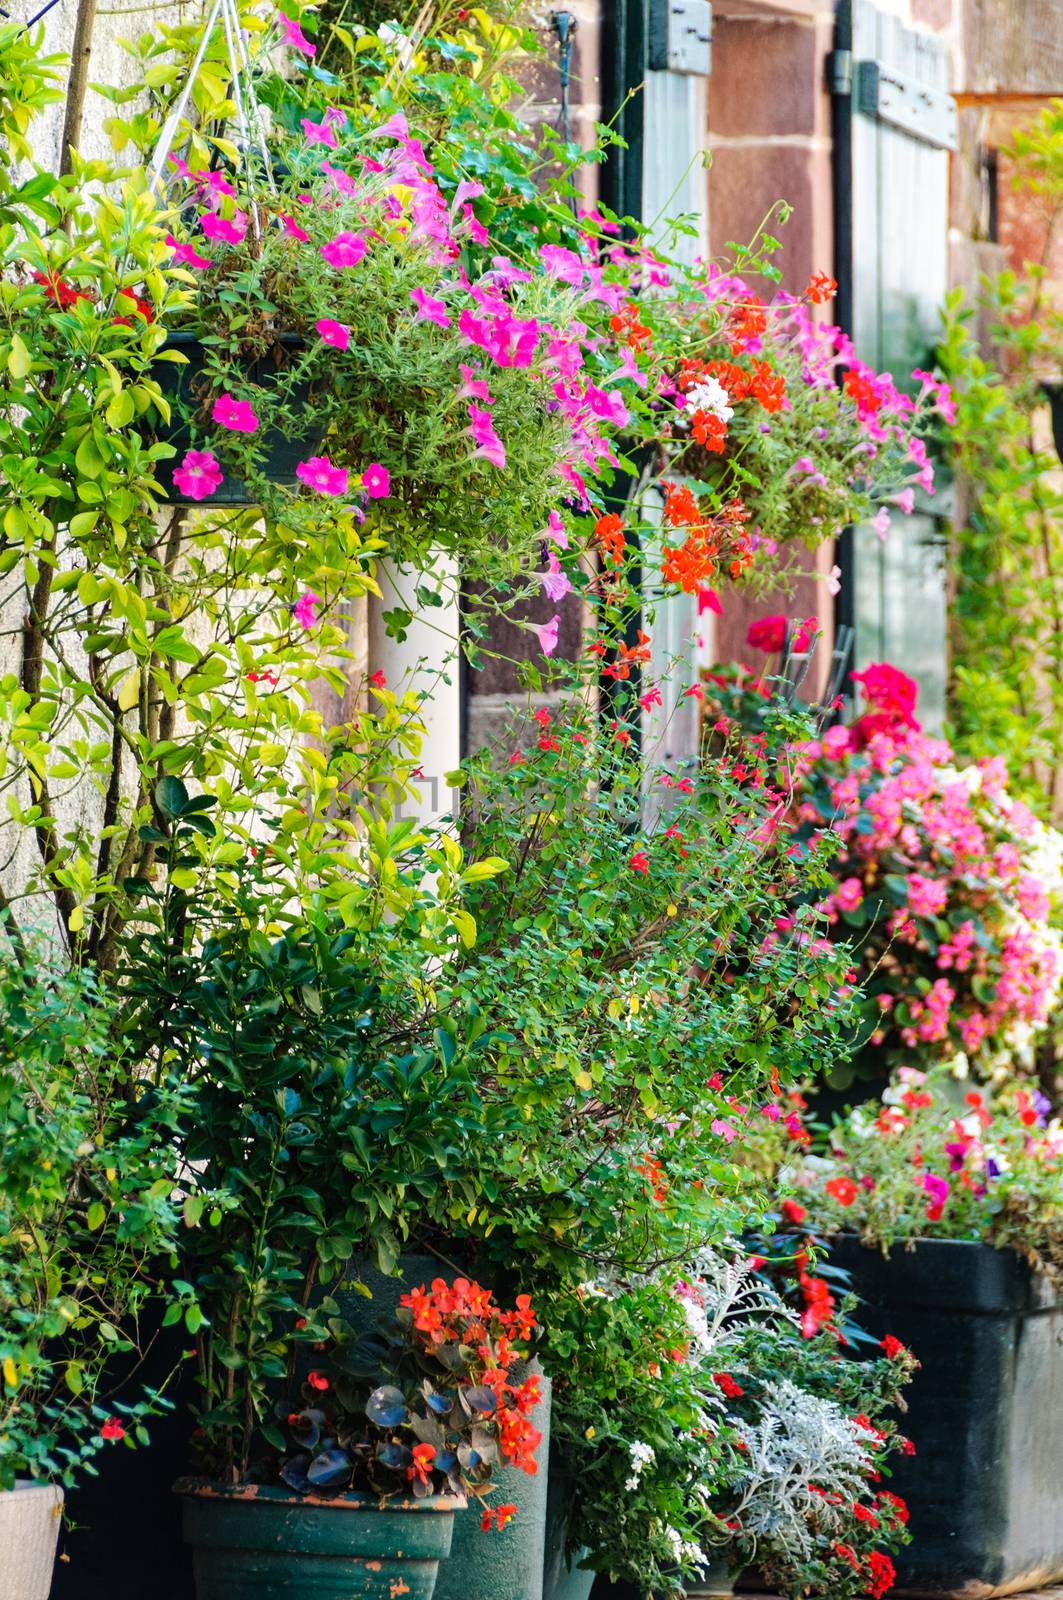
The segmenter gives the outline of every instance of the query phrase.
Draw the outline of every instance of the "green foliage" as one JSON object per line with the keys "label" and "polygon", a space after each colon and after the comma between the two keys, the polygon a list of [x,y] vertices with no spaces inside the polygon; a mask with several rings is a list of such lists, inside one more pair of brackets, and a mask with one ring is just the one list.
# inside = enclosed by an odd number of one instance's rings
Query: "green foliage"
{"label": "green foliage", "polygon": [[[48,105],[62,99],[60,73],[65,57],[42,54],[44,30],[28,31],[19,20],[0,25],[0,180],[7,191],[16,163],[32,160],[32,150],[26,134],[33,118]],[[44,187],[31,178],[9,198],[5,193],[5,202],[26,205],[33,209],[45,192]],[[2,220],[9,220],[1,213]]]}
{"label": "green foliage", "polygon": [[[180,1094],[141,1082],[109,1035],[112,1004],[92,983],[53,966],[39,950],[14,944],[5,934],[0,970],[0,1490],[11,1489],[17,1476],[47,1477],[69,1485],[80,1471],[96,1472],[94,1459],[112,1437],[147,1443],[145,1420],[167,1403],[155,1391],[137,1391],[137,1370],[169,1295],[159,1278],[173,1252],[179,1216],[173,1200],[177,1161],[172,1139],[181,1109]],[[124,1388],[133,1398],[114,1399]]]}

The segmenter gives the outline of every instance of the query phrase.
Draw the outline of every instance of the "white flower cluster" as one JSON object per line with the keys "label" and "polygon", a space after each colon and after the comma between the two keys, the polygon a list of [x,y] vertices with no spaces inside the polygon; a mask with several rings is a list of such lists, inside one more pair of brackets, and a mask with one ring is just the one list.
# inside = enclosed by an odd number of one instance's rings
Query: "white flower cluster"
{"label": "white flower cluster", "polygon": [[686,393],[685,405],[687,410],[693,412],[699,411],[715,415],[724,423],[729,422],[734,413],[729,394],[720,382],[712,376],[706,376]]}
{"label": "white flower cluster", "polygon": [[671,1526],[664,1526],[663,1535],[672,1556],[677,1564],[690,1563],[700,1567],[705,1563],[703,1553],[697,1544],[683,1538],[680,1532]]}
{"label": "white flower cluster", "polygon": [[653,1447],[641,1441],[635,1440],[630,1443],[629,1448],[632,1470],[631,1474],[625,1482],[625,1490],[630,1491],[637,1489],[641,1475],[648,1466],[654,1463],[656,1458]]}

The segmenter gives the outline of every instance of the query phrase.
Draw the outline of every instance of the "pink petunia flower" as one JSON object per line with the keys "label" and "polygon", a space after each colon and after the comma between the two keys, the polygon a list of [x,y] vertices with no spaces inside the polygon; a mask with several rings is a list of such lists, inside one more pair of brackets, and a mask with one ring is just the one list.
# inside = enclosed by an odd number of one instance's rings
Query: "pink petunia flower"
{"label": "pink petunia flower", "polygon": [[309,57],[313,57],[316,52],[316,45],[306,38],[298,22],[290,18],[282,12],[278,12],[278,19],[282,32],[284,44],[303,53]]}
{"label": "pink petunia flower", "polygon": [[569,544],[568,534],[560,515],[555,509],[549,513],[547,527],[544,531],[544,537],[552,542],[562,549],[567,549]]}
{"label": "pink petunia flower", "polygon": [[338,149],[338,143],[332,127],[328,122],[316,123],[307,118],[303,118],[300,123],[308,144],[320,143],[331,149]]}
{"label": "pink petunia flower", "polygon": [[418,287],[411,291],[410,296],[417,308],[417,320],[428,320],[444,328],[451,326],[451,318],[447,313],[444,301],[430,294],[422,288]]}
{"label": "pink petunia flower", "polygon": [[347,493],[349,475],[348,469],[334,466],[327,455],[310,457],[307,461],[298,463],[296,467],[296,476],[305,484],[319,494],[338,496]]}
{"label": "pink petunia flower", "polygon": [[199,501],[214,493],[224,480],[218,460],[211,451],[188,450],[185,454],[181,466],[173,471],[173,479],[180,491],[191,500]]}
{"label": "pink petunia flower", "polygon": [[306,591],[292,608],[293,619],[306,631],[308,631],[318,623],[315,608],[323,603],[322,599],[312,591]]}
{"label": "pink petunia flower", "polygon": [[468,407],[470,422],[469,433],[472,437],[476,447],[472,453],[474,457],[482,458],[501,469],[506,465],[506,452],[502,442],[495,431],[490,412],[482,409],[471,402]]}
{"label": "pink petunia flower", "polygon": [[198,269],[208,268],[211,264],[210,260],[199,253],[192,245],[180,242],[171,234],[167,234],[166,243],[173,251],[172,264],[188,266]]}
{"label": "pink petunia flower", "polygon": [[363,472],[361,476],[361,486],[370,499],[381,499],[389,496],[391,485],[389,471],[378,463],[371,463]]}
{"label": "pink petunia flower", "polygon": [[235,245],[241,242],[246,234],[249,220],[246,214],[237,209],[231,219],[226,219],[209,212],[200,214],[200,224],[204,234],[207,238]]}
{"label": "pink petunia flower", "polygon": [[340,233],[332,240],[322,246],[320,252],[326,261],[336,269],[352,268],[360,264],[368,249],[368,241],[361,235],[345,231]]}
{"label": "pink petunia flower", "polygon": [[557,648],[560,617],[556,613],[546,624],[535,627],[543,653],[548,657],[552,655]]}
{"label": "pink petunia flower", "polygon": [[348,349],[350,340],[350,326],[327,318],[322,318],[315,324],[316,330],[324,342],[333,347],[344,351]]}
{"label": "pink petunia flower", "polygon": [[227,392],[215,398],[212,409],[212,420],[220,426],[235,432],[252,433],[259,427],[259,419],[248,402],[237,400]]}
{"label": "pink petunia flower", "polygon": [[548,553],[548,562],[547,571],[537,575],[547,598],[555,603],[561,600],[570,592],[572,585],[568,575],[562,571],[557,553],[552,550]]}
{"label": "pink petunia flower", "polygon": [[279,212],[278,216],[286,233],[300,242],[308,242],[310,237],[309,233],[301,227],[291,215]]}

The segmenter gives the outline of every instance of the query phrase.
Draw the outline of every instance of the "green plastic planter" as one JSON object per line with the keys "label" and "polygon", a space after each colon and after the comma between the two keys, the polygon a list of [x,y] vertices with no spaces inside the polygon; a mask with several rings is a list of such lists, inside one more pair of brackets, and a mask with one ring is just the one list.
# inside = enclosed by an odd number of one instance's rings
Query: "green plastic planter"
{"label": "green plastic planter", "polygon": [[579,1562],[584,1551],[577,1552],[570,1567],[566,1561],[565,1548],[570,1508],[577,1492],[575,1481],[569,1473],[552,1468],[549,1472],[544,1549],[543,1600],[588,1600],[596,1577],[594,1572],[580,1567]]}
{"label": "green plastic planter", "polygon": [[[177,455],[159,464],[157,474],[170,502],[203,506],[233,506],[250,504],[248,488],[220,459],[225,476],[218,490],[199,501],[187,502],[173,478],[174,469],[179,468],[187,450],[216,449],[225,433],[207,422],[197,429],[175,413],[171,425],[159,427],[158,436],[174,446]],[[179,352],[187,358],[185,364],[155,359],[150,373],[172,405],[180,400],[206,415],[211,397],[204,373],[209,351],[194,333],[178,330],[169,334],[165,348]],[[325,429],[308,424],[304,434],[291,438],[276,427],[267,428],[260,438],[264,454],[260,462],[262,474],[274,483],[296,486],[296,466],[319,451]],[[280,334],[276,343],[285,356],[281,363],[264,357],[250,363],[245,371],[248,381],[267,393],[285,362],[296,361],[306,344],[301,334]],[[293,400],[308,411],[312,397],[309,384],[295,390]]]}
{"label": "green plastic planter", "polygon": [[382,1506],[369,1496],[351,1494],[330,1498],[300,1497],[283,1488],[252,1486],[230,1489],[192,1478],[174,1485],[184,1504],[184,1539],[192,1547],[196,1600],[389,1600],[433,1600],[440,1561],[449,1554],[455,1513],[465,1502],[447,1495],[388,1502]]}
{"label": "green plastic planter", "polygon": [[896,1555],[897,1595],[959,1597],[976,1600],[1046,1587],[1063,1576],[1063,1297],[1013,1252],[961,1241],[917,1240],[913,1250],[895,1246],[888,1259],[849,1236],[831,1241],[831,1260],[848,1272],[855,1292],[864,1300],[857,1319],[876,1336],[893,1335],[910,1347],[922,1365],[906,1393],[909,1409],[901,1424],[917,1448],[914,1458],[897,1457],[889,1487],[909,1503],[912,1543]]}

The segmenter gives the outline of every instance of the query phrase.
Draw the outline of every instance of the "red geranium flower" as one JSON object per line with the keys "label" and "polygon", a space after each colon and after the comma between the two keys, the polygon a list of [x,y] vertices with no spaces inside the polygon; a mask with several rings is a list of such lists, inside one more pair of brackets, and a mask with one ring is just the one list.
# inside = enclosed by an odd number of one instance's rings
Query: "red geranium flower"
{"label": "red geranium flower", "polygon": [[110,1417],[105,1421],[100,1430],[100,1435],[104,1440],[117,1441],[126,1437],[126,1431],[116,1417]]}
{"label": "red geranium flower", "polygon": [[850,1178],[846,1176],[841,1176],[830,1179],[825,1185],[825,1190],[842,1207],[847,1208],[852,1205],[860,1192],[859,1186]]}

